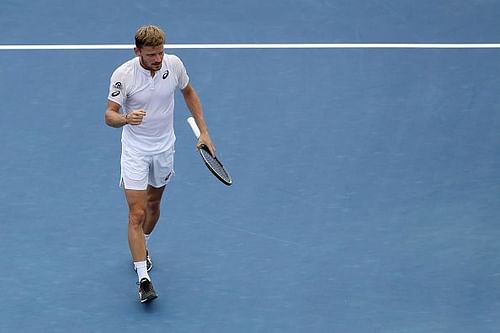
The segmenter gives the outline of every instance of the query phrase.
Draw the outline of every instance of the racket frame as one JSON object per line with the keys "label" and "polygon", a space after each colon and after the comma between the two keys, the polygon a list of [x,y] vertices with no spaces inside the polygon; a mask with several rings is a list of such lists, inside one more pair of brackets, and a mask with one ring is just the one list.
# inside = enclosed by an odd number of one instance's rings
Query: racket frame
{"label": "racket frame", "polygon": [[[199,153],[203,161],[212,174],[224,184],[229,186],[232,185],[232,178],[218,158],[216,156],[212,156],[207,146],[203,144],[199,147]],[[227,178],[222,175],[220,175],[207,159],[204,154],[204,152],[209,155],[214,159],[216,163],[218,163],[224,172],[227,176]],[[196,138],[199,138],[200,132],[193,117],[188,117],[187,121],[191,128]]]}
{"label": "racket frame", "polygon": [[206,145],[201,145],[200,150],[199,148],[199,153],[202,158],[203,161],[207,167],[217,179],[218,179],[223,183],[228,186],[232,185],[232,179],[231,177],[220,161],[216,156],[211,156],[212,159],[217,163],[227,176],[221,175],[205,156],[205,154],[211,155],[210,151]]}

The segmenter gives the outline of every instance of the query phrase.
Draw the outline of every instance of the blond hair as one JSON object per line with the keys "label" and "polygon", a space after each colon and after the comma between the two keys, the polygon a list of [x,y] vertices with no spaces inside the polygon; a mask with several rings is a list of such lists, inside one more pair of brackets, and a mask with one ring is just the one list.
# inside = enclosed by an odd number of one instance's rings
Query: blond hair
{"label": "blond hair", "polygon": [[135,44],[137,48],[141,48],[145,46],[154,47],[160,46],[165,44],[165,34],[159,27],[152,25],[147,25],[139,28],[135,35]]}

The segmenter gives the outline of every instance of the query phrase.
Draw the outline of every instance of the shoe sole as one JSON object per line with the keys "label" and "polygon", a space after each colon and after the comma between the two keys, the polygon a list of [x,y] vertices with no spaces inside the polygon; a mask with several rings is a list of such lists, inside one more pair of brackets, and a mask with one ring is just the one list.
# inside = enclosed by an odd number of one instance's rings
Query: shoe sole
{"label": "shoe sole", "polygon": [[146,295],[146,297],[145,298],[140,300],[141,303],[145,303],[153,300],[157,298],[159,296],[156,293],[152,292],[150,294]]}

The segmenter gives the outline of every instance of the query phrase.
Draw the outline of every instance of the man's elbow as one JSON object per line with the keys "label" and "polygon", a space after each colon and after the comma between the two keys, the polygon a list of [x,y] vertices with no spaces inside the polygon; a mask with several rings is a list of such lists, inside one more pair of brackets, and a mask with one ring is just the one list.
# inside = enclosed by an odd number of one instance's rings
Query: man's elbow
{"label": "man's elbow", "polygon": [[109,110],[106,110],[105,114],[104,115],[104,121],[106,125],[111,127],[115,127],[113,122],[112,119],[112,115]]}

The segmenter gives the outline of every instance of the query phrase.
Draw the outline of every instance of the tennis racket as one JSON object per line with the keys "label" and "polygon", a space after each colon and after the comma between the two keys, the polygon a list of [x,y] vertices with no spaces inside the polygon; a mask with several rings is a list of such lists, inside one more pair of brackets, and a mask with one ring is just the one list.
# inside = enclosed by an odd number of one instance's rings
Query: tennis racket
{"label": "tennis racket", "polygon": [[[217,157],[212,156],[207,146],[202,145],[199,149],[199,153],[203,161],[207,167],[212,173],[216,178],[226,185],[232,185],[232,179],[231,177]],[[200,132],[193,117],[188,117],[187,121],[191,128],[196,138],[199,138]]]}

